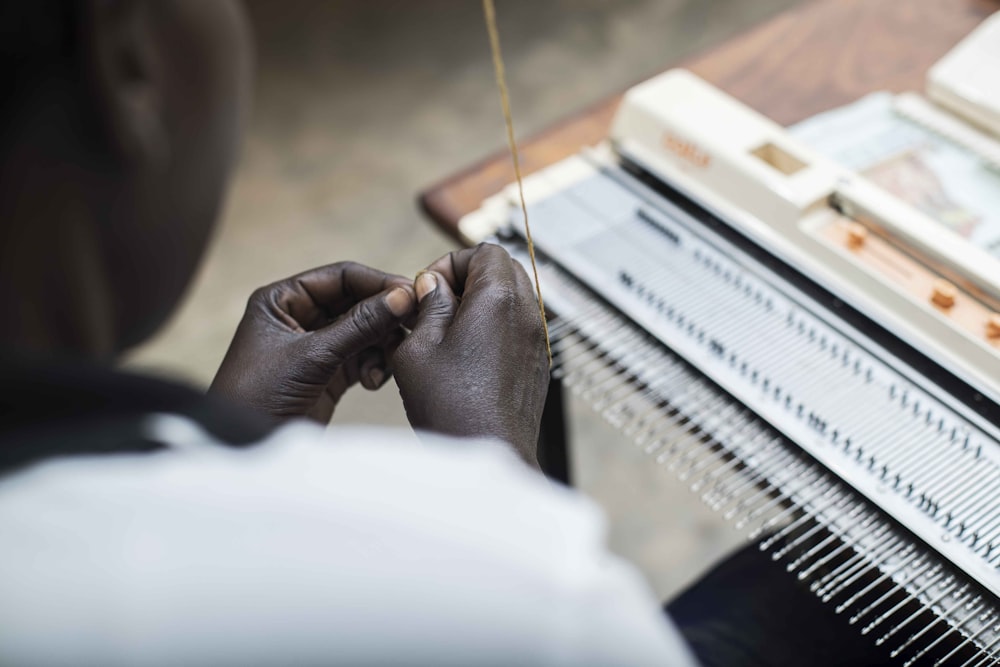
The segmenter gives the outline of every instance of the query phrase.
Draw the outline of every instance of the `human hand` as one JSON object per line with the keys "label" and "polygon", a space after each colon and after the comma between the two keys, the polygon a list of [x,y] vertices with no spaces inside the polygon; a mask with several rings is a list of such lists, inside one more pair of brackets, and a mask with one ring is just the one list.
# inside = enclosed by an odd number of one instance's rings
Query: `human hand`
{"label": "human hand", "polygon": [[453,435],[498,437],[511,444],[525,461],[537,467],[537,442],[549,375],[543,332],[533,287],[524,269],[499,246],[482,244],[474,248],[453,252],[439,259],[417,278],[414,285],[419,303],[417,321],[409,337],[399,345],[393,358],[395,376],[409,421],[416,428]]}
{"label": "human hand", "polygon": [[276,418],[306,416],[326,424],[339,400],[349,387],[358,382],[371,391],[380,387],[391,375],[390,359],[405,334],[400,324],[415,314],[416,302],[411,280],[348,261],[314,269],[256,290],[250,298],[244,315],[210,390]]}

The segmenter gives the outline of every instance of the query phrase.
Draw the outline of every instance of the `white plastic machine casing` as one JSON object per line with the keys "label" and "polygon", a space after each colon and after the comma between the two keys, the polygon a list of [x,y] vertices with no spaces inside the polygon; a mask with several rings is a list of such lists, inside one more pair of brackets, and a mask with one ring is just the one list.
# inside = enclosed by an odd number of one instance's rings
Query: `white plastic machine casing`
{"label": "white plastic machine casing", "polygon": [[[525,179],[524,187],[541,265],[546,302],[579,332],[588,330],[587,295],[575,306],[567,296],[578,282],[607,301],[614,309],[699,371],[886,512],[995,594],[1000,594],[1000,519],[996,519],[994,489],[1000,489],[998,431],[961,401],[982,399],[965,393],[958,399],[928,378],[928,372],[896,357],[892,347],[871,339],[834,313],[838,301],[846,302],[979,389],[981,395],[997,395],[997,354],[925,303],[886,280],[818,231],[857,217],[895,231],[913,246],[932,248],[942,256],[969,250],[958,238],[955,247],[938,224],[793,140],[786,131],[684,71],[672,71],[630,91],[615,121],[611,143],[561,161]],[[648,388],[671,376],[620,339],[623,328],[612,316],[582,338],[601,342],[602,351]],[[479,241],[503,224],[516,233],[521,221],[514,185],[459,222],[464,237]],[[745,240],[720,233],[716,225],[627,166],[631,161],[717,216],[766,252],[752,252]],[[595,396],[610,385],[611,405],[623,399],[615,378],[600,370]],[[805,292],[804,275],[836,297],[822,306]],[[675,407],[692,395],[685,389],[662,395]],[[779,270],[765,255],[771,255],[795,268],[802,276]],[[862,351],[868,370],[847,357]],[[523,247],[515,239],[511,250],[525,262]],[[768,458],[745,461],[753,468]]]}
{"label": "white plastic machine casing", "polygon": [[934,101],[996,136],[1000,136],[1000,87],[997,82],[1000,71],[1000,11],[983,22],[929,71],[927,79],[927,95]]}
{"label": "white plastic machine casing", "polygon": [[895,334],[996,400],[1000,395],[1000,353],[984,339],[971,336],[928,303],[901,290],[855,259],[848,248],[834,247],[814,233],[842,213],[875,222],[930,259],[944,263],[994,297],[1000,296],[1000,263],[982,251],[943,230],[934,220],[799,143],[783,128],[684,70],[673,70],[630,89],[614,121],[610,139],[616,151],[736,226],[740,231],[883,325]]}

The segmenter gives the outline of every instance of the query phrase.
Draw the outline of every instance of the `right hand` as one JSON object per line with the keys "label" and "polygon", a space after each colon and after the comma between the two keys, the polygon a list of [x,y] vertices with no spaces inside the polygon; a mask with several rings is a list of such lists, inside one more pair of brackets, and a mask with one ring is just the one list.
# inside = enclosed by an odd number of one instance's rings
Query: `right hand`
{"label": "right hand", "polygon": [[509,443],[528,464],[537,467],[537,441],[549,377],[543,330],[533,287],[523,267],[499,246],[484,244],[443,256],[418,277],[414,285],[418,300],[418,317],[411,334],[399,347],[394,356],[394,373],[409,421],[416,428],[452,435],[499,438]]}

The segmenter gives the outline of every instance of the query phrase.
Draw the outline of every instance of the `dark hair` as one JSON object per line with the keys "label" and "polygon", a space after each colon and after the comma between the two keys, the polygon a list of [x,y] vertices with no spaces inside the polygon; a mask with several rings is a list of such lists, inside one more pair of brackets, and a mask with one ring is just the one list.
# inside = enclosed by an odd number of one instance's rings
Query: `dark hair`
{"label": "dark hair", "polygon": [[76,60],[79,43],[79,20],[80,10],[77,0],[0,0],[0,81],[5,89],[0,99],[0,122],[6,122],[24,99],[43,78],[57,73],[63,76],[75,76],[78,64]]}

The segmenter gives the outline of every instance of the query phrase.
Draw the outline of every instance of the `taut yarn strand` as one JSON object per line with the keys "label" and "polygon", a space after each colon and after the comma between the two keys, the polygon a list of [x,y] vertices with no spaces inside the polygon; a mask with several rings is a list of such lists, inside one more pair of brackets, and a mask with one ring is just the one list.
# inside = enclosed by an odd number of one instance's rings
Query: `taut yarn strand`
{"label": "taut yarn strand", "polygon": [[550,367],[553,359],[544,305],[536,262],[534,246],[529,225],[527,209],[523,186],[519,155],[515,138],[505,73],[496,21],[496,14],[493,0],[482,0],[497,83],[499,90],[509,146],[518,189],[528,251],[533,272],[540,315],[545,337],[546,350]]}

